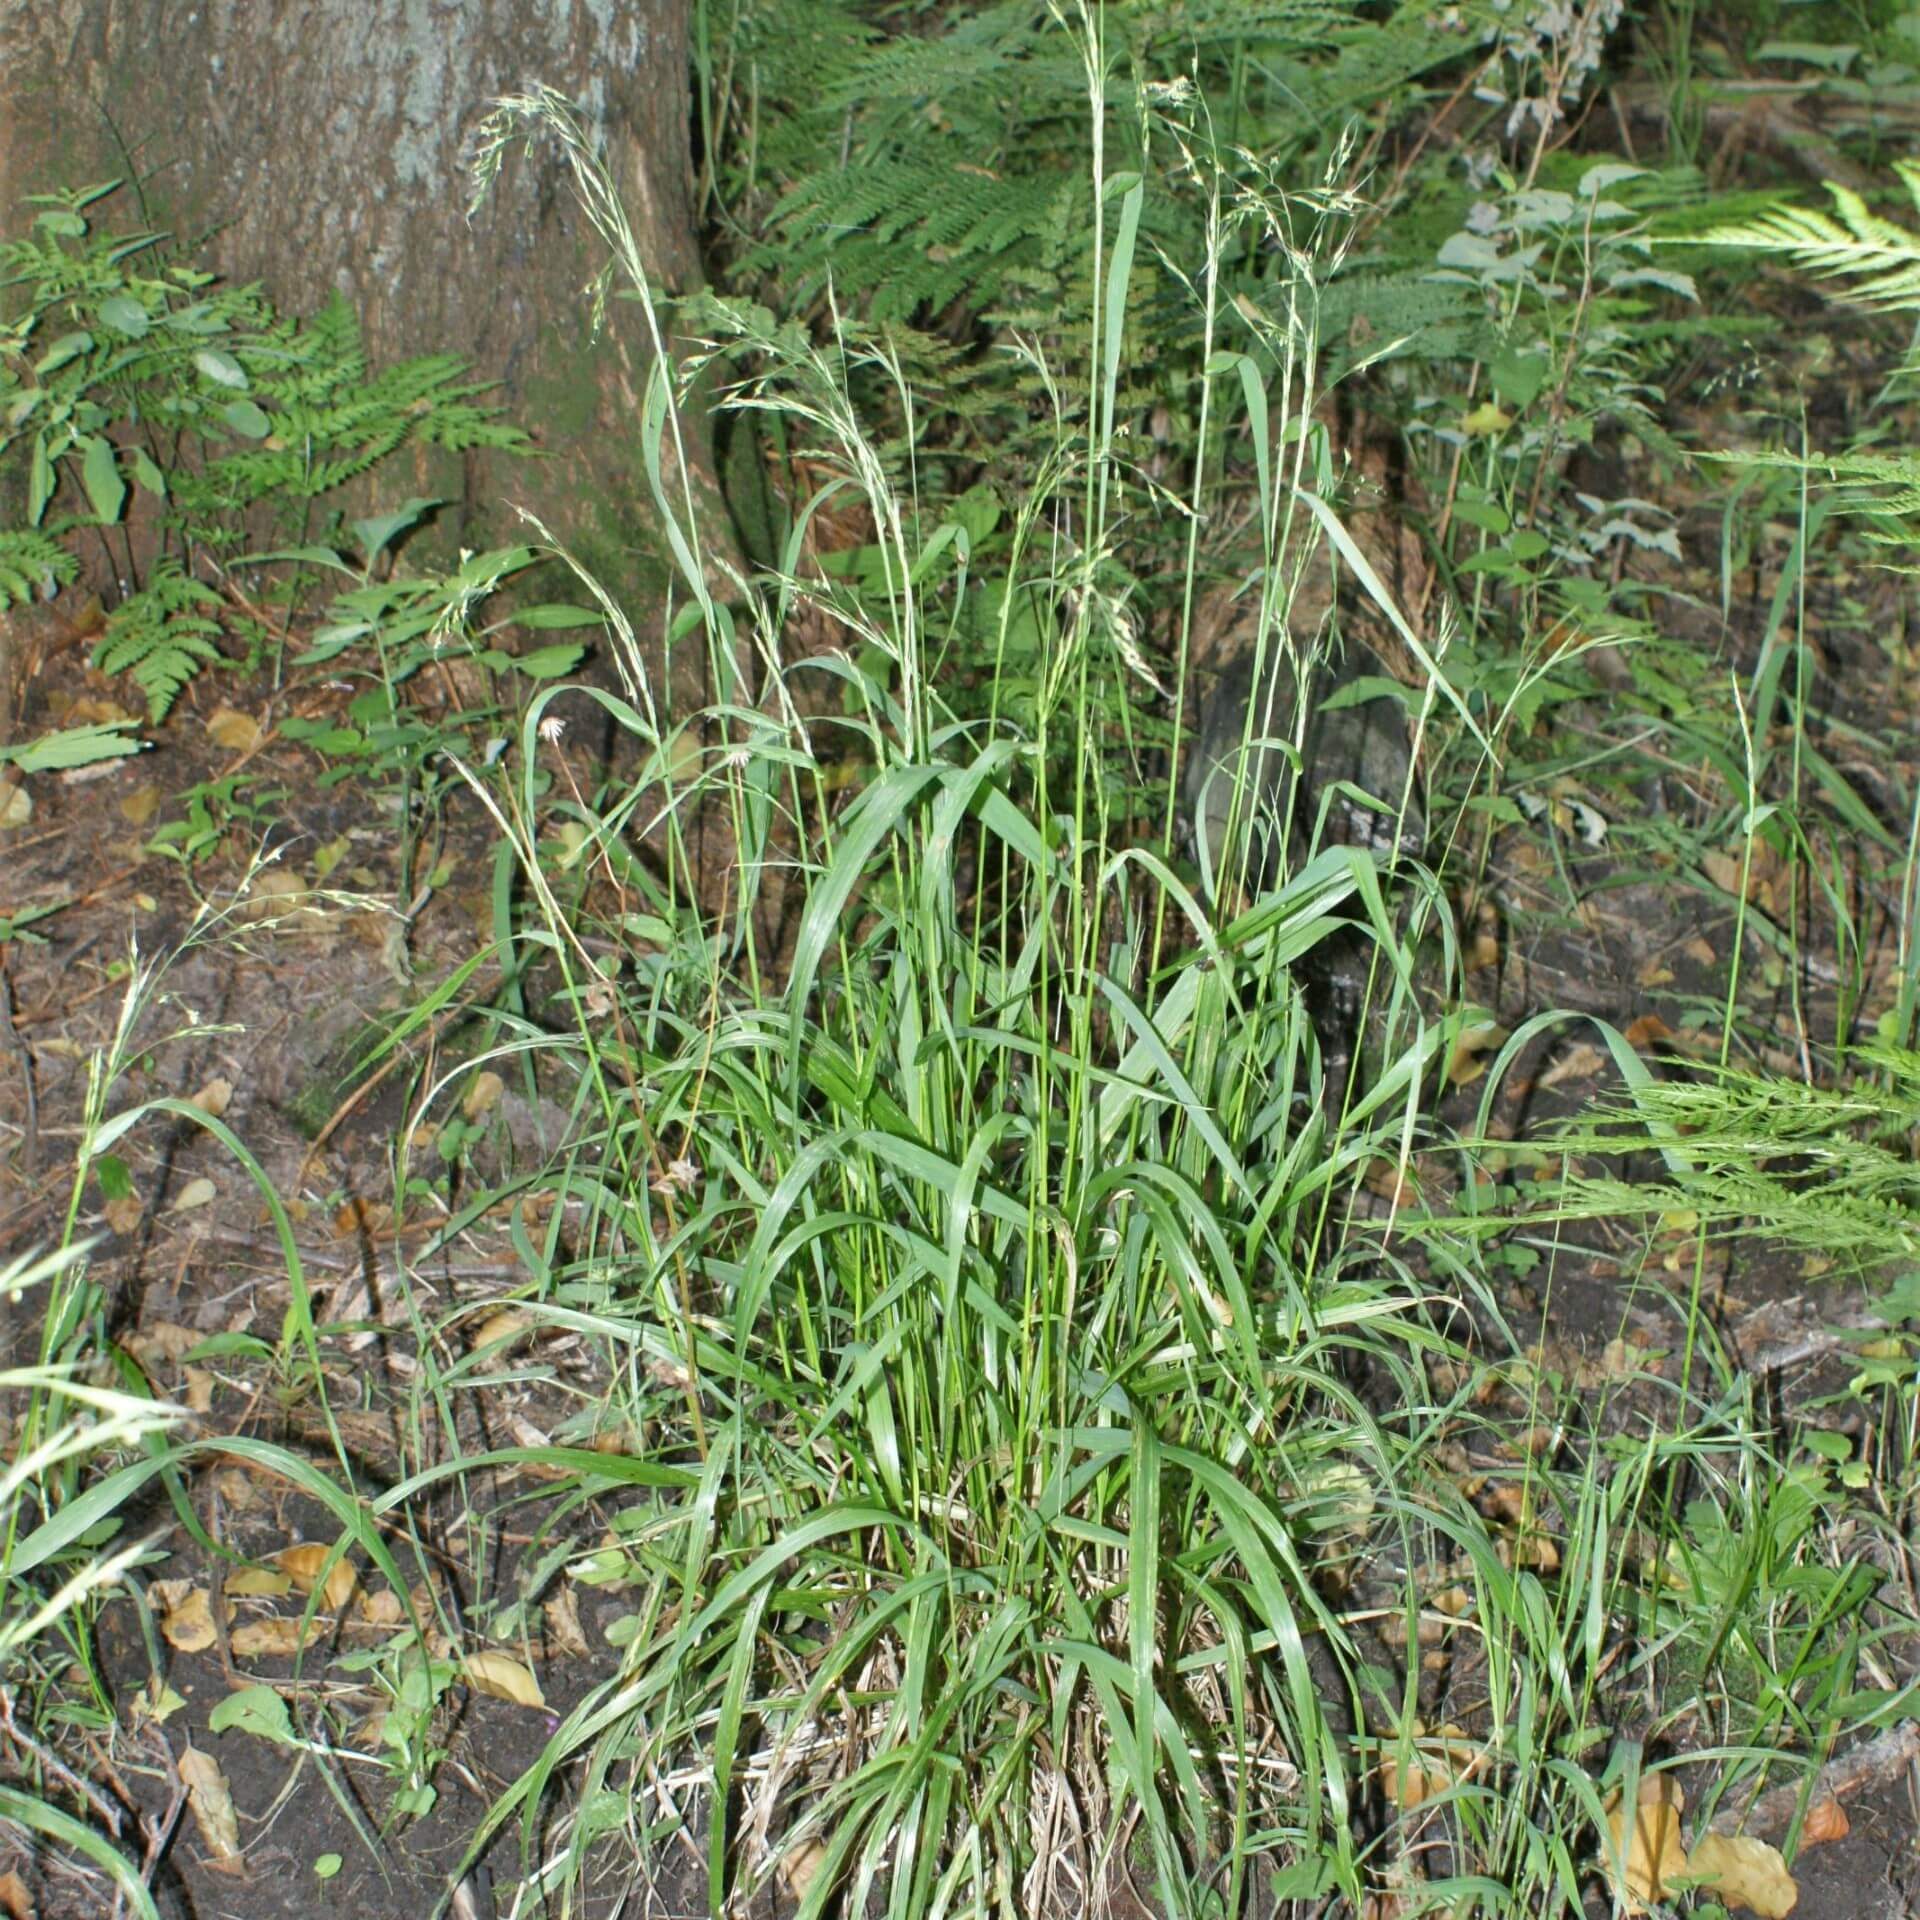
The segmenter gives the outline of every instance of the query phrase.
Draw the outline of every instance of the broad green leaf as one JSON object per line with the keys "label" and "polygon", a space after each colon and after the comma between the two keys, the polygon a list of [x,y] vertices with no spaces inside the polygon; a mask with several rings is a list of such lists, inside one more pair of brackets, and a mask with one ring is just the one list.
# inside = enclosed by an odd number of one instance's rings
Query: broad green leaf
{"label": "broad green leaf", "polygon": [[129,295],[123,293],[110,296],[101,303],[99,318],[106,324],[127,337],[137,339],[144,337],[150,329],[150,318],[141,303]]}
{"label": "broad green leaf", "polygon": [[230,389],[244,391],[251,385],[248,376],[236,360],[221,350],[203,347],[194,354],[194,364],[209,381]]}
{"label": "broad green leaf", "polygon": [[271,422],[265,412],[251,399],[241,399],[227,403],[221,410],[221,416],[232,431],[246,439],[264,439],[271,430]]}
{"label": "broad green leaf", "polygon": [[97,436],[89,443],[83,460],[82,477],[89,501],[99,522],[111,524],[118,522],[126,497],[127,487],[119,472],[116,449],[112,441],[104,436]]}

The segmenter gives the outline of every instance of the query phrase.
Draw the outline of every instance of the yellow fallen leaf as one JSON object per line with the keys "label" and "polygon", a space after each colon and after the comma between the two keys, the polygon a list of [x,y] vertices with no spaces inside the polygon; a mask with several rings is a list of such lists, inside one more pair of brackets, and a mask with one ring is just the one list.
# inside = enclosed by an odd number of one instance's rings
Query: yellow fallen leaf
{"label": "yellow fallen leaf", "polygon": [[1477,1770],[1482,1755],[1462,1728],[1451,1723],[1429,1733],[1418,1719],[1413,1724],[1409,1758],[1403,1769],[1398,1752],[1390,1754],[1379,1768],[1383,1789],[1390,1801],[1402,1811],[1410,1811],[1442,1793]]}
{"label": "yellow fallen leaf", "polygon": [[476,1351],[517,1340],[528,1331],[532,1323],[527,1314],[507,1308],[488,1315],[472,1333],[471,1346]]}
{"label": "yellow fallen leaf", "polygon": [[[271,1557],[273,1564],[289,1576],[295,1590],[303,1594],[311,1594],[321,1579],[322,1570],[332,1549],[323,1542],[304,1542],[284,1548]],[[331,1610],[337,1612],[349,1605],[358,1583],[356,1571],[348,1560],[341,1557],[326,1574],[322,1601]]]}
{"label": "yellow fallen leaf", "polygon": [[230,1106],[234,1091],[232,1083],[228,1079],[216,1077],[210,1080],[192,1096],[191,1104],[203,1112],[215,1118],[223,1117]]}
{"label": "yellow fallen leaf", "polygon": [[0,1874],[0,1913],[8,1920],[37,1920],[37,1909],[32,1893],[17,1871],[10,1869]]}
{"label": "yellow fallen leaf", "polygon": [[1487,1063],[1481,1056],[1499,1047],[1508,1037],[1507,1031],[1496,1023],[1486,1021],[1463,1027],[1456,1036],[1447,1072],[1448,1081],[1455,1086],[1469,1085],[1485,1074]]}
{"label": "yellow fallen leaf", "polygon": [[1619,1788],[1609,1795],[1607,1803],[1610,1845],[1603,1859],[1606,1873],[1630,1914],[1643,1912],[1649,1904],[1667,1899],[1673,1882],[1687,1876],[1690,1864],[1679,1833],[1685,1796],[1671,1772],[1647,1773],[1641,1778],[1629,1836],[1627,1816]]}
{"label": "yellow fallen leaf", "polygon": [[184,1369],[186,1390],[184,1398],[187,1409],[194,1413],[203,1414],[211,1411],[217,1378],[209,1369],[189,1366]]}
{"label": "yellow fallen leaf", "polygon": [[[202,1652],[215,1644],[217,1636],[211,1609],[211,1595],[205,1587],[190,1587],[165,1609],[160,1622],[163,1635],[172,1646],[183,1652]],[[157,1595],[160,1583],[156,1583],[153,1592]]]}
{"label": "yellow fallen leaf", "polygon": [[162,1724],[186,1705],[183,1696],[156,1676],[135,1694],[129,1705],[129,1721],[136,1728],[145,1723]]}
{"label": "yellow fallen leaf", "polygon": [[119,802],[119,812],[134,827],[143,827],[152,819],[158,808],[162,797],[159,786],[149,781],[123,796]]}
{"label": "yellow fallen leaf", "polygon": [[1765,1920],[1781,1920],[1794,1910],[1799,1891],[1778,1850],[1765,1842],[1749,1836],[1725,1836],[1710,1832],[1693,1848],[1687,1863],[1687,1875],[1716,1892],[1727,1905],[1747,1908]]}
{"label": "yellow fallen leaf", "polygon": [[25,825],[32,819],[33,805],[31,796],[23,785],[14,782],[0,781],[0,830],[16,829]]}
{"label": "yellow fallen leaf", "polygon": [[241,1855],[237,1816],[225,1776],[216,1760],[189,1745],[178,1761],[179,1775],[188,1792],[188,1804],[209,1854],[217,1861],[236,1861]]}
{"label": "yellow fallen leaf", "polygon": [[378,1627],[397,1627],[405,1620],[405,1609],[400,1596],[388,1587],[374,1592],[362,1592],[357,1608],[358,1616],[368,1624]]}
{"label": "yellow fallen leaf", "polygon": [[571,1585],[562,1585],[543,1608],[548,1652],[575,1658],[586,1658],[589,1648],[579,1613],[577,1596]]}
{"label": "yellow fallen leaf", "polygon": [[803,1900],[827,1863],[828,1849],[820,1839],[809,1837],[783,1854],[778,1863],[779,1873],[789,1895],[797,1901]]}
{"label": "yellow fallen leaf", "polygon": [[523,1663],[499,1651],[484,1649],[467,1656],[464,1665],[467,1681],[477,1692],[529,1708],[544,1708],[546,1703],[535,1676]]}
{"label": "yellow fallen leaf", "polygon": [[1511,417],[1492,401],[1486,401],[1466,414],[1461,421],[1461,431],[1470,436],[1499,434],[1512,424]]}
{"label": "yellow fallen leaf", "polygon": [[224,1592],[231,1597],[283,1597],[291,1591],[293,1582],[290,1575],[284,1571],[262,1567],[244,1567],[230,1574],[224,1584]]}
{"label": "yellow fallen leaf", "polygon": [[206,721],[206,731],[215,744],[229,752],[247,753],[257,749],[261,739],[261,728],[258,720],[229,706],[222,706]]}
{"label": "yellow fallen leaf", "polygon": [[181,1212],[196,1210],[209,1204],[217,1197],[217,1189],[213,1180],[204,1176],[189,1181],[182,1189],[173,1204],[172,1211]]}
{"label": "yellow fallen leaf", "polygon": [[328,1636],[332,1629],[329,1622],[318,1618],[306,1622],[304,1633],[300,1616],[276,1615],[248,1622],[233,1629],[230,1635],[230,1649],[237,1658],[291,1658]]}
{"label": "yellow fallen leaf", "polygon": [[463,1112],[470,1121],[477,1121],[492,1111],[498,1104],[505,1090],[504,1081],[499,1074],[490,1070],[484,1070],[475,1075],[462,1101]]}

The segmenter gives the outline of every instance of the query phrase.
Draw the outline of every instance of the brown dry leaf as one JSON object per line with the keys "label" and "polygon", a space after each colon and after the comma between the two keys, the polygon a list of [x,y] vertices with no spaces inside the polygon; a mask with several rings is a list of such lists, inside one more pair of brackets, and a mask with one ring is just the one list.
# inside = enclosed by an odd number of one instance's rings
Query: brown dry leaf
{"label": "brown dry leaf", "polygon": [[1363,1185],[1369,1193],[1401,1208],[1416,1208],[1420,1203],[1420,1194],[1408,1168],[1393,1160],[1378,1158],[1368,1162],[1363,1175]]}
{"label": "brown dry leaf", "polygon": [[0,1875],[0,1913],[4,1913],[6,1920],[36,1920],[36,1910],[30,1891],[17,1872],[10,1870]]}
{"label": "brown dry leaf", "polygon": [[200,1176],[190,1181],[181,1189],[170,1210],[176,1212],[192,1211],[205,1207],[217,1197],[217,1187],[211,1178]]}
{"label": "brown dry leaf", "polygon": [[254,875],[248,886],[245,909],[247,916],[254,921],[277,921],[286,919],[305,904],[311,912],[310,890],[302,877],[281,867],[271,867]]}
{"label": "brown dry leaf", "polygon": [[468,1121],[479,1121],[497,1106],[505,1091],[504,1079],[493,1070],[484,1070],[475,1075],[462,1100],[462,1109]]}
{"label": "brown dry leaf", "polygon": [[510,1309],[504,1309],[488,1315],[475,1329],[471,1337],[470,1346],[476,1351],[516,1341],[529,1330],[533,1322],[525,1313]]}
{"label": "brown dry leaf", "polygon": [[1803,1847],[1834,1842],[1846,1837],[1851,1828],[1847,1814],[1837,1798],[1829,1794],[1814,1804],[1809,1810],[1801,1830],[1801,1843]]}
{"label": "brown dry leaf", "polygon": [[217,1377],[208,1369],[190,1366],[185,1369],[185,1404],[190,1413],[203,1414],[211,1411]]}
{"label": "brown dry leaf", "polygon": [[1679,1038],[1665,1021],[1657,1014],[1647,1013],[1631,1021],[1623,1033],[1627,1043],[1638,1052],[1646,1052],[1658,1047],[1679,1045]]}
{"label": "brown dry leaf", "polygon": [[396,1627],[405,1621],[405,1608],[399,1595],[388,1587],[374,1592],[363,1592],[358,1603],[357,1612],[360,1618],[370,1625],[381,1628]]}
{"label": "brown dry leaf", "polygon": [[247,1511],[257,1504],[260,1497],[260,1489],[248,1473],[236,1466],[219,1469],[213,1476],[214,1489],[230,1508],[237,1512]]}
{"label": "brown dry leaf", "polygon": [[158,810],[162,797],[159,787],[148,781],[122,797],[119,802],[119,810],[123,818],[137,828],[146,826]]}
{"label": "brown dry leaf", "polygon": [[1569,1080],[1591,1078],[1604,1072],[1608,1063],[1607,1055],[1597,1046],[1583,1043],[1571,1048],[1537,1078],[1536,1085],[1541,1088],[1551,1088]]}
{"label": "brown dry leaf", "polygon": [[[202,1652],[216,1643],[217,1635],[211,1609],[211,1595],[205,1587],[189,1587],[166,1605],[160,1622],[163,1635],[172,1646],[183,1652]],[[184,1586],[185,1582],[154,1583],[149,1596],[159,1599],[162,1586]]]}
{"label": "brown dry leaf", "polygon": [[1703,966],[1715,966],[1718,962],[1717,950],[1704,936],[1696,935],[1684,941],[1681,950],[1685,955]]}
{"label": "brown dry leaf", "polygon": [[137,724],[135,716],[117,702],[99,695],[85,694],[72,700],[64,714],[61,724],[75,726],[132,726]]}
{"label": "brown dry leaf", "polygon": [[231,1598],[254,1597],[280,1598],[292,1591],[292,1577],[284,1571],[271,1568],[250,1566],[238,1569],[227,1577],[223,1591]]}
{"label": "brown dry leaf", "polygon": [[1657,961],[1649,961],[1641,967],[1636,976],[1637,984],[1644,990],[1672,985],[1676,977],[1673,969]]}
{"label": "brown dry leaf", "polygon": [[292,1658],[326,1637],[331,1631],[330,1622],[318,1617],[307,1622],[303,1634],[301,1617],[288,1615],[262,1618],[234,1628],[230,1635],[231,1652],[238,1658]]}
{"label": "brown dry leaf", "polygon": [[225,751],[236,753],[250,753],[259,746],[262,735],[259,720],[229,706],[222,706],[206,721],[206,730],[210,738]]}
{"label": "brown dry leaf", "polygon": [[234,1092],[233,1084],[225,1078],[216,1077],[210,1080],[192,1096],[191,1104],[203,1112],[215,1118],[223,1117],[229,1108]]}
{"label": "brown dry leaf", "polygon": [[1447,1072],[1448,1081],[1455,1086],[1469,1085],[1484,1075],[1488,1063],[1481,1056],[1499,1047],[1508,1037],[1506,1030],[1493,1021],[1463,1027],[1455,1040]]}
{"label": "brown dry leaf", "polygon": [[237,1816],[225,1776],[215,1759],[189,1746],[179,1759],[178,1770],[189,1797],[189,1806],[209,1854],[217,1861],[236,1861],[241,1855]]}
{"label": "brown dry leaf", "polygon": [[1687,1863],[1687,1874],[1719,1895],[1729,1906],[1744,1907],[1766,1920],[1783,1920],[1797,1905],[1798,1889],[1777,1849],[1762,1840],[1748,1836],[1727,1836],[1709,1832],[1693,1849]]}
{"label": "brown dry leaf", "polygon": [[820,1839],[809,1837],[783,1854],[778,1864],[779,1875],[789,1895],[797,1901],[803,1901],[827,1863],[829,1850]]}
{"label": "brown dry leaf", "polygon": [[483,1649],[467,1656],[463,1664],[468,1682],[477,1692],[529,1708],[544,1708],[545,1700],[535,1677],[523,1663],[497,1650]]}
{"label": "brown dry leaf", "polygon": [[107,1202],[103,1209],[103,1216],[111,1231],[118,1236],[127,1238],[137,1230],[145,1214],[145,1204],[137,1194],[127,1194]]}
{"label": "brown dry leaf", "polygon": [[1412,1742],[1406,1766],[1403,1771],[1397,1751],[1384,1760],[1379,1770],[1384,1793],[1400,1811],[1410,1811],[1476,1772],[1482,1756],[1463,1728],[1450,1723],[1430,1732],[1417,1718],[1412,1724]]}
{"label": "brown dry leaf", "polygon": [[0,830],[15,829],[26,825],[32,819],[33,807],[32,798],[25,787],[17,782],[0,780]]}
{"label": "brown dry leaf", "polygon": [[[322,1542],[304,1542],[292,1545],[271,1556],[272,1562],[289,1576],[295,1589],[303,1595],[313,1593],[332,1548]],[[322,1600],[331,1611],[338,1612],[350,1604],[358,1583],[356,1570],[346,1558],[340,1558],[326,1574]]]}
{"label": "brown dry leaf", "polygon": [[579,1614],[577,1597],[571,1585],[562,1585],[543,1608],[548,1653],[577,1658],[586,1657],[589,1648]]}
{"label": "brown dry leaf", "polygon": [[378,1237],[391,1231],[393,1209],[384,1203],[372,1202],[356,1198],[347,1202],[337,1210],[331,1221],[337,1238]]}
{"label": "brown dry leaf", "polygon": [[1608,1797],[1607,1810],[1611,1844],[1603,1859],[1609,1881],[1624,1867],[1624,1884],[1613,1883],[1629,1913],[1642,1913],[1648,1904],[1668,1898],[1673,1882],[1688,1875],[1689,1861],[1679,1833],[1685,1796],[1670,1771],[1642,1775],[1629,1838],[1628,1820],[1618,1788]]}

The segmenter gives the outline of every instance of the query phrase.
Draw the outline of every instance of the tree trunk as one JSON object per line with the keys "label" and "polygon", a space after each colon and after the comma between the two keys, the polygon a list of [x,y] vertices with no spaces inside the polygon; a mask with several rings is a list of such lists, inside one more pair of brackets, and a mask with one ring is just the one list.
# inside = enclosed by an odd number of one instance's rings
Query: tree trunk
{"label": "tree trunk", "polygon": [[[283,313],[310,313],[339,291],[360,314],[372,364],[440,350],[462,354],[549,457],[535,462],[423,452],[416,472],[381,471],[386,504],[411,491],[459,500],[451,533],[467,546],[524,536],[508,502],[526,505],[590,565],[646,632],[669,571],[641,464],[638,420],[651,352],[636,308],[617,302],[595,343],[584,290],[605,254],[574,201],[556,149],[513,159],[469,226],[466,154],[473,127],[497,96],[543,80],[573,100],[600,136],[657,290],[682,291],[699,278],[690,191],[688,0],[410,0],[371,7],[362,0],[0,0],[0,220],[17,229],[24,195],[121,176],[134,192],[107,205],[102,225],[143,226],[206,242],[205,262],[233,282],[259,281]],[[711,499],[710,460],[695,446],[696,483]]]}

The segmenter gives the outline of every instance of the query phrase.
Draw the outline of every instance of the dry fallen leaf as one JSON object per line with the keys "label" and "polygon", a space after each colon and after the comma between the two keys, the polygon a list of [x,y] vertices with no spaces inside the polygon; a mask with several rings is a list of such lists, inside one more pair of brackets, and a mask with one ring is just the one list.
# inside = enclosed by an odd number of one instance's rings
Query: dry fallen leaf
{"label": "dry fallen leaf", "polygon": [[189,1366],[185,1370],[185,1403],[189,1411],[195,1413],[206,1413],[211,1410],[217,1378],[209,1369]]}
{"label": "dry fallen leaf", "polygon": [[1598,1046],[1582,1043],[1569,1049],[1550,1067],[1538,1076],[1535,1084],[1541,1088],[1550,1088],[1570,1080],[1591,1078],[1604,1072],[1607,1066],[1607,1056]]}
{"label": "dry fallen leaf", "polygon": [[123,818],[137,828],[147,825],[158,809],[162,797],[159,787],[148,781],[125,795],[119,800],[119,810]]}
{"label": "dry fallen leaf", "polygon": [[191,1104],[212,1117],[219,1118],[225,1115],[232,1100],[234,1089],[232,1083],[225,1078],[218,1077],[208,1080],[192,1097]]}
{"label": "dry fallen leaf", "polygon": [[[306,1542],[293,1544],[271,1556],[273,1564],[289,1576],[295,1589],[303,1595],[313,1593],[332,1548],[324,1542]],[[330,1611],[339,1612],[350,1603],[358,1583],[356,1571],[348,1560],[340,1558],[326,1574],[322,1599]]]}
{"label": "dry fallen leaf", "polygon": [[544,1708],[545,1700],[535,1677],[523,1663],[497,1650],[484,1649],[467,1656],[464,1663],[467,1680],[475,1691],[525,1707]]}
{"label": "dry fallen leaf", "polygon": [[[163,1635],[172,1646],[183,1652],[202,1652],[216,1643],[217,1635],[211,1609],[211,1596],[205,1587],[190,1587],[166,1605],[160,1622]],[[163,1586],[174,1586],[186,1583],[155,1583],[149,1594],[157,1599]]]}
{"label": "dry fallen leaf", "polygon": [[1623,1036],[1631,1047],[1642,1053],[1664,1046],[1678,1045],[1678,1038],[1669,1025],[1657,1014],[1649,1013],[1638,1017],[1628,1024]]}
{"label": "dry fallen leaf", "polygon": [[145,1215],[145,1205],[138,1195],[130,1193],[107,1202],[103,1209],[103,1215],[111,1231],[117,1236],[127,1237],[136,1231]]}
{"label": "dry fallen leaf", "polygon": [[200,1209],[211,1203],[217,1196],[217,1187],[211,1178],[202,1176],[189,1181],[181,1190],[173,1204],[172,1211],[183,1212]]}
{"label": "dry fallen leaf", "polygon": [[237,753],[249,753],[257,748],[261,739],[261,728],[258,720],[229,706],[222,706],[206,721],[206,731],[215,744],[227,751]]}
{"label": "dry fallen leaf", "polygon": [[[1666,1899],[1673,1882],[1688,1875],[1689,1862],[1679,1834],[1684,1795],[1670,1771],[1642,1775],[1630,1836],[1627,1832],[1628,1821],[1619,1788],[1608,1796],[1607,1811],[1611,1842],[1604,1859],[1606,1873],[1630,1913],[1641,1913],[1650,1903]],[[1614,1877],[1624,1871],[1624,1885]]]}
{"label": "dry fallen leaf", "polygon": [[828,1850],[822,1841],[809,1837],[781,1855],[778,1865],[779,1873],[789,1895],[797,1901],[803,1900],[827,1862]]}
{"label": "dry fallen leaf", "polygon": [[1484,1075],[1488,1063],[1482,1056],[1498,1048],[1508,1037],[1507,1031],[1496,1023],[1489,1021],[1463,1027],[1456,1037],[1446,1076],[1453,1086],[1469,1085]]}
{"label": "dry fallen leaf", "polygon": [[1414,1720],[1408,1762],[1403,1770],[1398,1752],[1389,1754],[1380,1767],[1383,1789],[1390,1801],[1402,1811],[1411,1811],[1475,1772],[1483,1756],[1462,1728],[1450,1723],[1428,1733],[1422,1722]]}
{"label": "dry fallen leaf", "polygon": [[471,1338],[471,1347],[476,1351],[515,1341],[529,1329],[532,1323],[525,1313],[509,1309],[491,1313],[475,1329]]}
{"label": "dry fallen leaf", "polygon": [[1795,1909],[1799,1890],[1776,1848],[1751,1836],[1726,1836],[1710,1832],[1691,1851],[1686,1869],[1689,1876],[1717,1893],[1727,1905],[1747,1908],[1765,1920],[1781,1920]]}
{"label": "dry fallen leaf", "polygon": [[577,1658],[584,1657],[590,1652],[579,1614],[577,1596],[571,1586],[563,1584],[543,1608],[548,1653]]}
{"label": "dry fallen leaf", "polygon": [[209,1853],[216,1861],[236,1861],[241,1855],[237,1816],[225,1776],[215,1759],[189,1746],[181,1756],[177,1767],[183,1784],[187,1787],[190,1809]]}
{"label": "dry fallen leaf", "polygon": [[128,1715],[130,1724],[137,1729],[144,1723],[162,1724],[187,1705],[182,1695],[155,1675],[143,1688],[138,1690],[129,1703]]}
{"label": "dry fallen leaf", "polygon": [[234,1628],[229,1637],[232,1654],[240,1658],[291,1658],[327,1637],[332,1625],[321,1617],[306,1622],[304,1634],[300,1617],[289,1615],[262,1618]]}
{"label": "dry fallen leaf", "polygon": [[224,1592],[230,1597],[283,1597],[291,1591],[293,1583],[290,1575],[284,1571],[265,1567],[243,1567],[230,1574],[224,1584]]}
{"label": "dry fallen leaf", "polygon": [[462,1101],[462,1110],[468,1120],[477,1121],[492,1111],[498,1104],[505,1091],[504,1081],[499,1074],[491,1070],[484,1070],[475,1075]]}
{"label": "dry fallen leaf", "polygon": [[1839,1800],[1829,1793],[1809,1809],[1801,1830],[1801,1843],[1803,1847],[1834,1842],[1846,1837],[1850,1830],[1849,1818]]}
{"label": "dry fallen leaf", "polygon": [[36,1920],[36,1908],[29,1890],[18,1873],[10,1869],[0,1876],[0,1914],[4,1914],[7,1920]]}
{"label": "dry fallen leaf", "polygon": [[374,1592],[363,1592],[358,1603],[357,1612],[360,1618],[370,1625],[383,1628],[400,1626],[405,1620],[405,1608],[400,1596],[388,1587]]}
{"label": "dry fallen leaf", "polygon": [[24,826],[31,820],[33,809],[32,798],[25,787],[15,782],[0,781],[0,830],[14,829]]}

